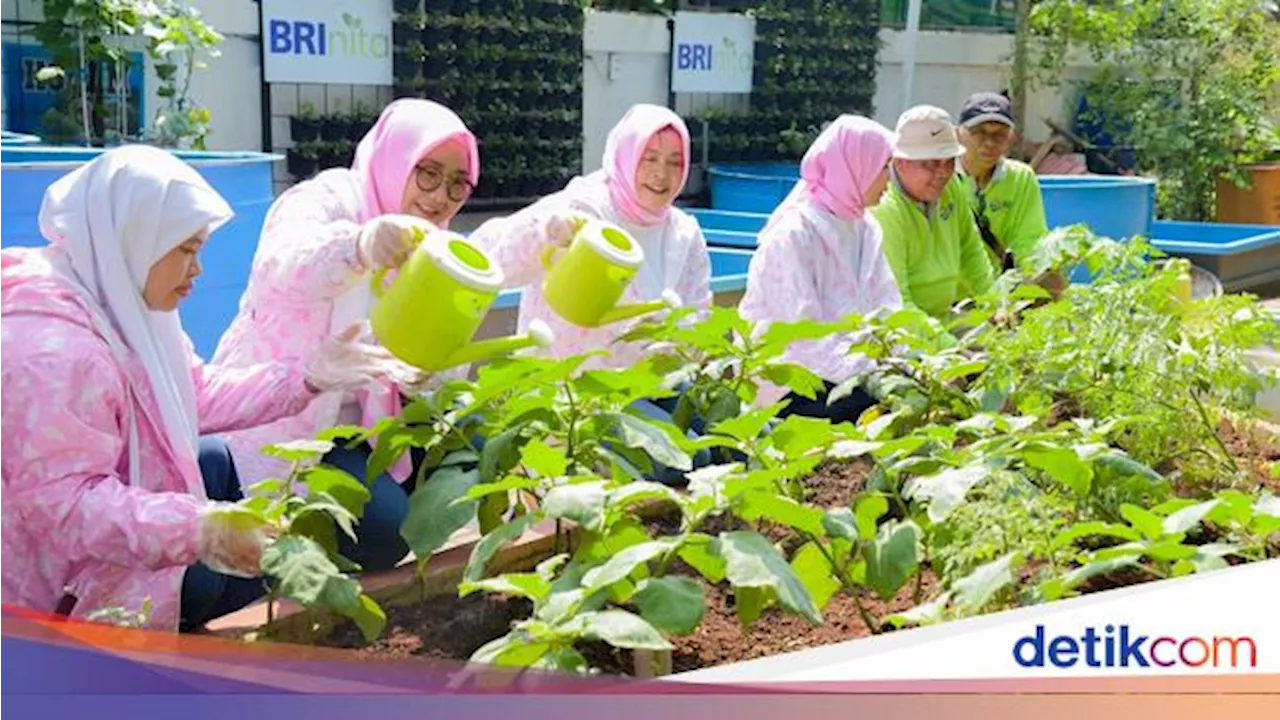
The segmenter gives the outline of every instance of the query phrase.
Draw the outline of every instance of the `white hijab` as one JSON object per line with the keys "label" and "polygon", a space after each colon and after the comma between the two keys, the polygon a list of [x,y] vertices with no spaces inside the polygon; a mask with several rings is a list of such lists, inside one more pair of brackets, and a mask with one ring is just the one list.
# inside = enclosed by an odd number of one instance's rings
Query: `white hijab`
{"label": "white hijab", "polygon": [[[39,216],[41,232],[54,246],[50,254],[54,269],[84,293],[98,329],[122,364],[134,356],[144,365],[172,447],[182,460],[196,460],[199,428],[189,346],[177,311],[151,311],[144,302],[143,289],[151,267],[167,253],[204,229],[211,232],[233,216],[231,207],[194,169],[167,151],[136,144],[111,150],[56,181],[45,193]],[[133,481],[138,480],[137,421],[130,416],[130,470]]]}

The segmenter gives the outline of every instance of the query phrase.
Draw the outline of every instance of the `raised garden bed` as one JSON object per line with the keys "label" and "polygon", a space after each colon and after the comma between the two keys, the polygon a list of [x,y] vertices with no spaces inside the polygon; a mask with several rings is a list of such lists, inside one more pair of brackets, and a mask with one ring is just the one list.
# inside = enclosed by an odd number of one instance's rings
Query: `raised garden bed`
{"label": "raised garden bed", "polygon": [[[316,623],[317,616],[292,605],[282,609],[278,639],[348,649],[360,658],[445,660],[466,661],[486,643],[505,634],[513,622],[528,616],[531,603],[519,598],[472,595],[460,598],[456,591],[467,557],[474,548],[474,539],[467,538],[432,560],[430,575],[423,581],[408,566],[367,579],[366,588],[387,610],[387,630],[380,639],[368,644],[355,624],[349,621]],[[850,597],[837,597],[823,610],[824,622],[818,626],[775,608],[768,610],[750,630],[744,630],[737,617],[733,591],[727,583],[711,584],[686,565],[677,562],[676,574],[696,579],[706,594],[707,614],[691,635],[673,638],[669,672],[688,672],[871,636],[871,630]],[[1280,479],[1272,476],[1268,467],[1280,459],[1280,436],[1275,425],[1239,426],[1225,421],[1219,434],[1238,458],[1250,467],[1258,486],[1280,494]],[[810,502],[825,507],[848,506],[865,488],[871,464],[862,460],[828,463],[804,481]],[[552,554],[555,542],[553,526],[540,527],[496,557],[491,567],[495,572],[527,571]],[[634,655],[597,641],[583,649],[592,666],[608,674],[631,675],[637,672]],[[904,587],[888,602],[866,592],[862,598],[874,616],[883,617],[907,611],[918,604],[915,585]],[[1086,594],[1149,582],[1154,577],[1131,568],[1092,578],[1082,589]],[[264,616],[260,605],[215,623],[218,632],[235,636],[258,627]],[[920,597],[929,598],[938,594],[938,577],[927,567],[921,572]],[[774,526],[765,533],[783,545],[796,540],[784,527]],[[653,525],[669,524],[673,518],[656,506],[649,514]],[[1023,581],[1044,567],[1024,569]],[[733,523],[724,530],[739,528],[743,523]],[[1193,496],[1194,491],[1184,487],[1180,491]]]}
{"label": "raised garden bed", "polygon": [[[430,559],[420,577],[411,566],[356,584],[326,558],[324,531],[306,513],[332,513],[340,525],[361,502],[359,482],[319,470],[298,478],[312,493],[300,502],[279,482],[254,507],[268,517],[293,517],[263,563],[281,597],[297,598],[312,608],[301,612],[283,602],[262,637],[343,647],[368,657],[427,657],[546,669],[649,675],[693,670],[1280,556],[1279,444],[1274,426],[1253,418],[1257,380],[1244,366],[1246,351],[1277,336],[1276,322],[1243,296],[1180,300],[1176,272],[1147,267],[1149,248],[1137,243],[1095,243],[1063,264],[1091,260],[1099,279],[1053,303],[1035,286],[1001,287],[946,324],[909,310],[878,318],[778,325],[758,335],[731,309],[718,308],[694,325],[684,312],[636,330],[626,339],[656,343],[649,357],[632,369],[585,372],[580,359],[513,359],[487,365],[473,382],[448,383],[366,434],[382,448],[422,447],[442,468],[417,488],[402,532],[418,556]],[[776,415],[780,407],[750,404],[764,383],[820,393],[811,370],[779,360],[789,342],[856,330],[867,333],[857,350],[880,362],[859,383],[879,401],[854,424]],[[688,384],[669,424],[632,412],[634,398],[659,396],[676,381]],[[687,470],[702,451],[711,464],[688,474],[682,491],[644,480],[654,461]],[[450,533],[476,522],[483,538],[443,551]],[[296,460],[328,451],[324,442],[275,450]],[[697,417],[709,428],[697,441],[681,432]],[[373,472],[395,457],[385,451],[375,458]]]}

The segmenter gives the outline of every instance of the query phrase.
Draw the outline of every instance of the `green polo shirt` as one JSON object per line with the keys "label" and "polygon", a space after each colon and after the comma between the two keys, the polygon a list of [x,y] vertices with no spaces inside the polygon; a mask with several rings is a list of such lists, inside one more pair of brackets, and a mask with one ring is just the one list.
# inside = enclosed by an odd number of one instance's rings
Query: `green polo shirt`
{"label": "green polo shirt", "polygon": [[926,206],[907,195],[894,177],[880,202],[871,212],[882,227],[884,252],[898,283],[904,304],[916,307],[936,317],[945,316],[956,302],[987,291],[994,281],[993,269],[969,209],[963,184],[958,177],[953,177],[937,202]]}
{"label": "green polo shirt", "polygon": [[[1019,264],[1031,254],[1048,231],[1040,187],[1034,170],[1027,164],[1007,158],[998,163],[987,186],[980,191],[974,178],[965,173],[962,162],[957,161],[957,173],[967,192],[970,212],[980,211],[987,220],[992,233],[1001,246],[1011,252]],[[996,253],[988,249],[988,255],[998,275],[1004,270]]]}

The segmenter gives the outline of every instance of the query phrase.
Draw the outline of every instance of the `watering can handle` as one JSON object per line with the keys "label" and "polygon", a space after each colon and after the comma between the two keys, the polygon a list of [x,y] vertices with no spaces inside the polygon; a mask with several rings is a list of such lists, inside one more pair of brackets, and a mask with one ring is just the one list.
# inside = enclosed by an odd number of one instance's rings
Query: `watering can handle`
{"label": "watering can handle", "polygon": [[556,254],[565,250],[565,248],[558,245],[547,245],[543,250],[540,257],[544,269],[548,271],[552,269],[556,261],[554,257]]}
{"label": "watering can handle", "polygon": [[553,257],[557,251],[566,251],[578,235],[590,221],[587,216],[575,212],[562,217],[562,221],[567,221],[571,232],[568,242],[563,245],[552,243],[545,246],[541,254],[541,261],[545,270],[550,271],[556,261]]}
{"label": "watering can handle", "polygon": [[385,281],[388,270],[385,268],[381,268],[374,273],[370,282],[373,295],[378,298],[381,298],[385,292]]}
{"label": "watering can handle", "polygon": [[[389,269],[385,267],[383,267],[375,271],[371,279],[371,288],[375,297],[381,298],[384,294],[386,289],[385,284],[385,279]],[[412,243],[415,249],[419,246],[426,237],[426,233],[416,228],[408,231],[412,238]]]}

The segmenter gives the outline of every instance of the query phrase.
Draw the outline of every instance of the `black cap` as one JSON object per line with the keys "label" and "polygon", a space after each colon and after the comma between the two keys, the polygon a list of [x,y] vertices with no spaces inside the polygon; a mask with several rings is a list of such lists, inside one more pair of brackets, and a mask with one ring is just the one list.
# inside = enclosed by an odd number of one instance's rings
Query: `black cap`
{"label": "black cap", "polygon": [[1015,128],[1016,126],[1009,98],[1002,94],[989,92],[982,92],[970,96],[963,106],[958,118],[960,126],[970,128],[986,122],[999,122]]}

